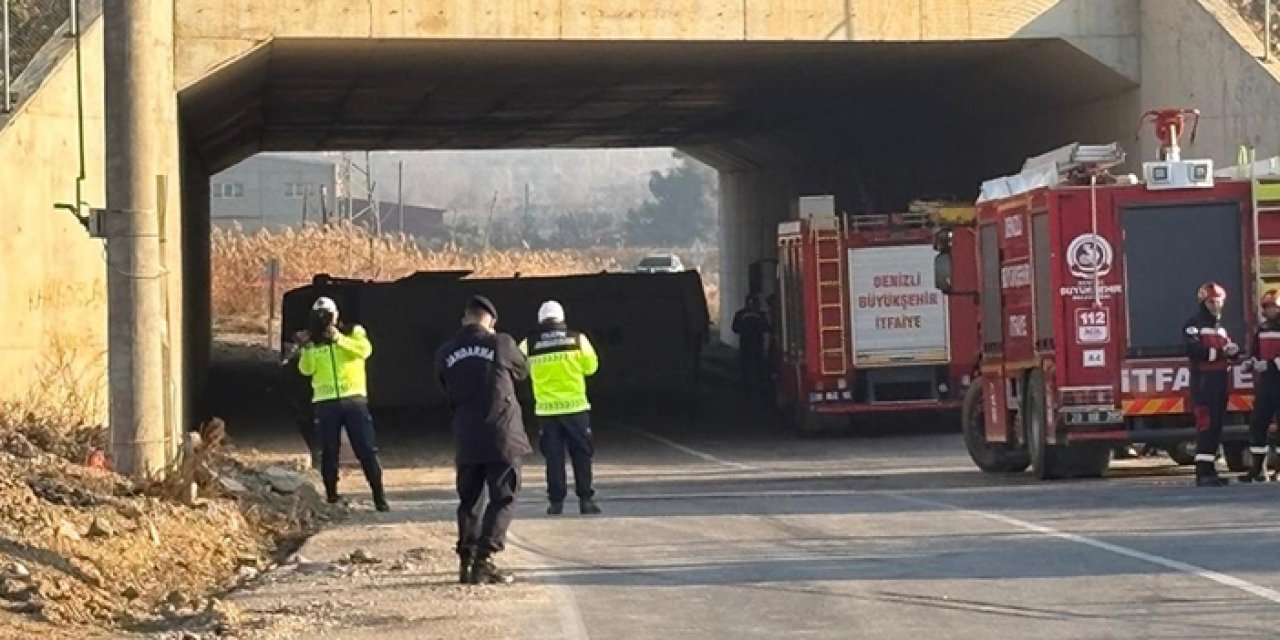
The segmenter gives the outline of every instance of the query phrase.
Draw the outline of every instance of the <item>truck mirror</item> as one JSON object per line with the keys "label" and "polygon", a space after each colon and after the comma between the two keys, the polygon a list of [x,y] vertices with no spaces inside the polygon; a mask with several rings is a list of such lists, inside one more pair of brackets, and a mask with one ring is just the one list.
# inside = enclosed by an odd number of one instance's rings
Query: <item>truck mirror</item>
{"label": "truck mirror", "polygon": [[949,253],[940,253],[935,256],[934,265],[934,273],[935,287],[944,294],[950,294],[953,288],[952,257]]}
{"label": "truck mirror", "polygon": [[952,248],[954,231],[949,228],[938,229],[934,236],[933,243],[934,250],[943,254],[949,254]]}

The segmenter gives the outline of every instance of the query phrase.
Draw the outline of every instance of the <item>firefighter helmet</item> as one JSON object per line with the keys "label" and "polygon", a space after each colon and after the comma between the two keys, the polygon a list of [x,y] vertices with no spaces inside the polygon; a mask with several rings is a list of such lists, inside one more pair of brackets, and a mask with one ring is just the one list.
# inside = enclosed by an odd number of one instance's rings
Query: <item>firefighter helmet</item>
{"label": "firefighter helmet", "polygon": [[1277,306],[1278,300],[1280,297],[1280,290],[1274,289],[1269,289],[1263,293],[1260,299],[1260,306],[1264,308]]}
{"label": "firefighter helmet", "polygon": [[1215,282],[1209,282],[1200,286],[1197,292],[1197,297],[1198,301],[1203,302],[1208,299],[1225,300],[1226,296],[1226,291],[1222,286]]}

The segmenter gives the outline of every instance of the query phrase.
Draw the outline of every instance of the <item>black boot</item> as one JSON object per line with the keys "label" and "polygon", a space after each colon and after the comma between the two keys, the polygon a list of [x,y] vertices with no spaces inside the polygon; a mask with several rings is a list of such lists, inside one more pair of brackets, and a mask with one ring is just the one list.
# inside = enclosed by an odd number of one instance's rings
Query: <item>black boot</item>
{"label": "black boot", "polygon": [[473,563],[472,555],[468,552],[459,552],[459,584],[470,584],[471,580],[471,574]]}
{"label": "black boot", "polygon": [[1229,485],[1229,480],[1218,476],[1214,463],[1210,462],[1196,462],[1196,487],[1219,487]]}
{"label": "black boot", "polygon": [[563,502],[551,502],[547,509],[547,515],[561,515],[563,512]]}
{"label": "black boot", "polygon": [[380,512],[386,512],[390,511],[390,508],[385,497],[384,489],[381,482],[380,481],[371,483],[372,495],[376,510]]}
{"label": "black boot", "polygon": [[1243,483],[1262,482],[1266,482],[1266,477],[1264,469],[1266,454],[1252,454],[1251,468],[1244,474],[1238,477],[1238,481]]}
{"label": "black boot", "polygon": [[590,498],[582,498],[580,501],[580,513],[583,515],[597,515],[601,513],[600,507]]}
{"label": "black boot", "polygon": [[325,480],[325,486],[326,502],[330,504],[335,504],[341,501],[341,497],[337,491],[337,481],[331,481]]}
{"label": "black boot", "polygon": [[470,583],[478,585],[489,584],[512,584],[516,578],[510,573],[502,570],[495,565],[490,555],[478,555],[471,566]]}

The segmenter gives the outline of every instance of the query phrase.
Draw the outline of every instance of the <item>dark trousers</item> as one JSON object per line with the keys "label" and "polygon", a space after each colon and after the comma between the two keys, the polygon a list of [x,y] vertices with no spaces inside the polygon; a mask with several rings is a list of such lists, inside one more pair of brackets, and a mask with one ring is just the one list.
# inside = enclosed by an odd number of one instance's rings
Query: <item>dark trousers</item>
{"label": "dark trousers", "polygon": [[[456,471],[456,486],[460,501],[457,513],[459,537],[456,549],[460,555],[486,557],[505,549],[506,534],[513,517],[513,509],[520,486],[520,462],[508,462],[470,463],[458,465]],[[482,508],[481,499],[487,487],[489,497],[488,504]]]}
{"label": "dark trousers", "polygon": [[766,378],[765,353],[758,339],[754,342],[745,339],[740,342],[739,354],[739,367],[743,385],[749,391],[760,387],[762,383]]}
{"label": "dark trousers", "polygon": [[306,445],[308,452],[313,454],[320,450],[318,442],[318,422],[314,414],[309,415],[300,415],[296,416],[295,421],[296,426]]}
{"label": "dark trousers", "polygon": [[565,452],[567,448],[573,468],[576,495],[582,500],[594,497],[592,463],[594,451],[588,411],[574,414],[538,418],[541,429],[540,450],[546,461],[546,475],[549,501],[555,503],[563,502],[567,495]]}
{"label": "dark trousers", "polygon": [[1216,476],[1214,461],[1219,447],[1225,413],[1228,402],[1229,384],[1228,373],[1214,371],[1193,374],[1192,384],[1193,390],[1192,396],[1193,410],[1197,432],[1196,468],[1197,476]]}
{"label": "dark trousers", "polygon": [[1280,412],[1280,373],[1268,372],[1255,376],[1255,401],[1253,411],[1251,415],[1249,435],[1249,445],[1252,454],[1265,456],[1269,439],[1268,429],[1270,425]]}
{"label": "dark trousers", "polygon": [[353,397],[314,403],[321,449],[321,473],[327,492],[336,493],[338,478],[339,451],[341,443],[341,431],[345,428],[353,450],[360,463],[366,479],[376,498],[382,495],[382,470],[376,455],[374,426],[366,399],[362,397]]}

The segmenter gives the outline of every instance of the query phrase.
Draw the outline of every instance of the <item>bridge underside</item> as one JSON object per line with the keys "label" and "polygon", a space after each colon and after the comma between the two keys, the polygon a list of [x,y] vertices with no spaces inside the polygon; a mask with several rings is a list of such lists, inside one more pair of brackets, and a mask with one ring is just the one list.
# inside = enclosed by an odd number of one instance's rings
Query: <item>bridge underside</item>
{"label": "bridge underside", "polygon": [[[1135,94],[1133,82],[1060,39],[945,42],[624,42],[275,39],[179,93],[184,147],[200,171],[210,175],[258,151],[563,148],[675,146],[721,171],[723,313],[731,313],[745,292],[747,263],[771,254],[774,223],[786,217],[794,197],[806,193],[835,193],[838,207],[849,212],[895,210],[921,195],[972,198],[981,179],[1018,169],[1024,157],[1078,139],[1111,141],[1132,133],[1131,110],[1111,107]],[[208,207],[199,180],[185,180],[188,207]]]}

